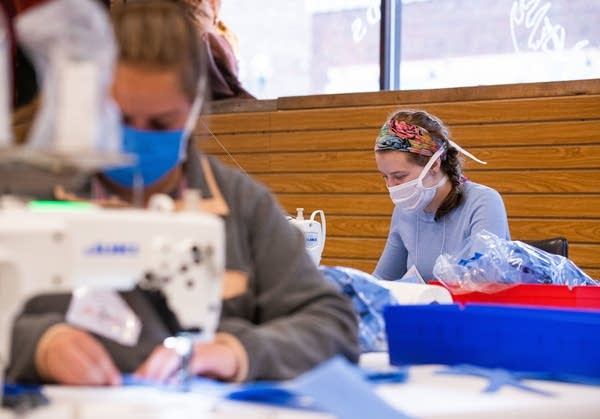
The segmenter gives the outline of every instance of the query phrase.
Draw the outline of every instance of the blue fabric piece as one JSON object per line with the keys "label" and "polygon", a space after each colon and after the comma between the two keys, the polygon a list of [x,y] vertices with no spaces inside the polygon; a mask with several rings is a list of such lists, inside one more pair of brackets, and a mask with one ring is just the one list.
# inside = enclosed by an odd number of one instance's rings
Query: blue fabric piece
{"label": "blue fabric piece", "polygon": [[208,378],[197,376],[191,377],[185,384],[179,383],[164,383],[151,380],[136,376],[132,374],[122,374],[122,386],[136,386],[157,388],[163,391],[186,392],[201,392],[205,394],[211,394],[219,396],[224,396],[231,391],[231,386],[232,385]]}
{"label": "blue fabric piece", "polygon": [[[210,379],[199,377],[192,378],[184,391],[207,393],[233,400],[269,404],[289,408],[330,412],[342,419],[351,419],[368,417],[403,418],[407,417],[391,407],[373,392],[373,384],[404,382],[408,376],[408,370],[404,368],[382,371],[363,369],[351,364],[343,357],[336,357],[295,379],[284,382],[257,382],[245,384],[240,386],[218,382]],[[129,374],[124,374],[121,379],[124,386],[144,386],[156,388],[165,391],[182,391],[182,387],[178,385],[159,383]]]}
{"label": "blue fabric piece", "polygon": [[373,392],[372,384],[365,378],[369,375],[380,381],[382,377],[388,380],[393,378],[396,382],[406,379],[406,369],[383,373],[366,372],[351,364],[342,357],[336,357],[293,380],[282,383],[253,383],[244,386],[240,389],[229,394],[230,399],[274,404],[290,407],[330,412],[340,419],[354,419],[371,417],[376,418],[403,418],[407,417],[390,406]]}
{"label": "blue fabric piece", "polygon": [[338,289],[350,299],[352,303],[359,322],[359,341],[362,352],[387,351],[387,341],[385,333],[385,325],[383,315],[383,309],[386,305],[397,304],[390,291],[377,283],[377,279],[371,275],[356,269],[345,267],[336,267],[320,266],[320,270],[328,281],[336,285]]}
{"label": "blue fabric piece", "polygon": [[442,370],[436,371],[436,374],[451,375],[468,375],[481,377],[489,380],[487,387],[482,391],[485,393],[494,393],[506,386],[510,386],[525,391],[548,397],[554,397],[553,393],[527,385],[521,382],[521,379],[526,378],[524,375],[498,368],[486,368],[463,364],[450,366]]}
{"label": "blue fabric piece", "polygon": [[240,389],[234,390],[227,395],[228,399],[232,400],[267,404],[290,408],[306,410],[318,410],[311,401],[304,398],[291,389],[289,389],[283,384],[275,382],[256,382],[243,385]]}
{"label": "blue fabric piece", "polygon": [[388,383],[399,383],[407,381],[408,377],[408,369],[406,366],[401,368],[396,368],[392,370],[380,371],[364,369],[365,368],[361,369],[364,375],[364,378],[372,384],[376,385]]}
{"label": "blue fabric piece", "polygon": [[43,395],[40,385],[24,384],[4,383],[3,386],[2,401],[1,406],[19,411],[27,411],[32,408],[47,404],[49,400]]}

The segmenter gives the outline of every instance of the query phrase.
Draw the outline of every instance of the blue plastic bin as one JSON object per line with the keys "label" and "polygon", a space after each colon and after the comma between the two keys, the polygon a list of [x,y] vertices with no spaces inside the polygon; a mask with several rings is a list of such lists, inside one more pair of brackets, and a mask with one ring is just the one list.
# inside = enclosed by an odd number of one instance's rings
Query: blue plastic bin
{"label": "blue plastic bin", "polygon": [[499,305],[467,305],[463,307],[459,305],[389,306],[384,310],[389,351],[390,363],[394,365],[419,364],[469,364],[522,372],[547,374],[548,378],[571,381],[580,381],[584,378],[600,380],[600,311],[540,308]]}

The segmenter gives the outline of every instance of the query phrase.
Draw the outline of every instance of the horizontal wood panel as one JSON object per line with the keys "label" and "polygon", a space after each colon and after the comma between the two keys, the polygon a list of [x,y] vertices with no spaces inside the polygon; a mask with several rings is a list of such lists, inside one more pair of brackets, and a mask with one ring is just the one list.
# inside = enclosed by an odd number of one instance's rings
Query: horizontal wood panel
{"label": "horizontal wood panel", "polygon": [[[539,219],[509,218],[509,225],[512,238],[516,240],[537,240],[560,236],[565,236],[570,242],[589,243],[597,242],[600,237],[600,219],[592,220]],[[328,236],[347,237],[353,237],[386,238],[388,233],[391,218],[391,214],[384,216],[362,216],[326,215]],[[600,266],[600,254],[598,263]]]}
{"label": "horizontal wood panel", "polygon": [[[600,164],[600,145],[586,145],[584,146],[555,147],[549,146],[539,147],[501,148],[471,148],[471,151],[489,164],[481,165],[469,159],[465,160],[465,170],[546,169],[555,169],[559,167],[566,169],[598,169]],[[323,151],[321,152],[276,153],[269,152],[252,154],[231,153],[231,156],[224,156],[223,162],[230,160],[232,155],[244,169],[250,172],[266,172],[270,170],[279,173],[301,172],[366,171],[376,172],[376,166],[373,151]]]}
{"label": "horizontal wood panel", "polygon": [[600,268],[585,268],[584,270],[586,274],[600,283]]}
{"label": "horizontal wood panel", "polygon": [[382,238],[387,237],[389,229],[391,217],[391,213],[387,216],[351,216],[335,215],[329,216],[325,213],[327,224],[327,236],[348,237],[359,237]]}
{"label": "horizontal wood panel", "polygon": [[540,218],[548,217],[581,218],[600,218],[600,195],[568,195],[503,195],[503,199],[505,203],[509,217],[519,217],[536,216]]}
{"label": "horizontal wood panel", "polygon": [[[324,257],[333,258],[350,258],[373,259],[378,259],[382,252],[386,241],[385,239],[353,238],[331,237],[327,237],[325,246]],[[600,267],[600,261],[598,257],[600,253],[600,245],[593,245],[571,244],[569,247],[569,258],[578,266],[583,269],[587,267],[596,268]]]}
{"label": "horizontal wood panel", "polygon": [[278,194],[277,198],[281,205],[290,213],[295,213],[295,208],[299,207],[321,209],[328,215],[390,215],[393,209],[393,205],[389,197],[382,194],[369,195],[359,194],[355,195],[347,194],[321,195],[313,194]]}
{"label": "horizontal wood panel", "polygon": [[349,267],[363,271],[363,272],[372,273],[377,263],[377,259],[365,259],[343,258],[334,258],[324,257],[320,260],[322,265],[331,266],[340,266]]}
{"label": "horizontal wood panel", "polygon": [[600,144],[600,120],[590,120],[565,121],[553,122],[530,122],[526,121],[515,123],[472,125],[453,125],[449,127],[453,138],[460,146],[495,145],[499,146],[518,145],[537,145],[541,144],[554,145],[582,144],[591,143]]}
{"label": "horizontal wood panel", "polygon": [[569,245],[569,258],[578,266],[584,270],[587,268],[600,268],[600,244],[579,244],[575,243]]}
{"label": "horizontal wood panel", "polygon": [[[600,237],[600,219],[585,220],[581,219],[555,219],[539,218],[535,219],[509,218],[509,225],[512,238],[520,240],[537,240],[561,236],[566,237],[570,243],[576,242],[583,243],[597,243]],[[598,264],[600,267],[600,254],[598,257]]]}
{"label": "horizontal wood panel", "polygon": [[[221,134],[217,136],[218,141],[212,136],[196,135],[200,149],[213,153],[223,153],[224,149],[236,153],[278,151],[312,151],[335,150],[371,150],[378,132],[378,128],[360,129],[342,129],[332,126],[329,130],[251,133]],[[454,140],[463,147],[479,146],[536,145],[541,144],[558,145],[600,143],[600,120],[578,121],[535,123],[520,123],[473,125],[456,125],[450,127]]]}
{"label": "horizontal wood panel", "polygon": [[[518,195],[506,194],[503,198],[509,217],[539,217],[580,219],[585,218],[600,218],[600,195],[532,195],[528,194]],[[348,194],[320,195],[316,194],[278,194],[277,198],[283,207],[289,212],[293,212],[298,207],[323,209],[326,214],[335,215],[387,215],[391,214],[393,207],[388,195],[379,194],[360,194],[356,195]]]}
{"label": "horizontal wood panel", "polygon": [[514,171],[510,170],[504,171],[467,171],[466,174],[470,180],[492,187],[502,194],[513,193],[600,193],[600,168],[597,170],[587,170],[569,171],[569,169],[563,169],[558,172],[549,170],[536,171],[528,170]]}
{"label": "horizontal wood panel", "polygon": [[511,84],[488,86],[481,86],[446,88],[419,90],[386,91],[376,92],[352,93],[286,97],[279,98],[277,102],[277,108],[284,109],[317,108],[378,105],[385,104],[414,103],[423,103],[472,100],[559,96],[586,94],[600,94],[600,79],[591,80],[580,80],[536,83]]}
{"label": "horizontal wood panel", "polygon": [[230,114],[221,114],[205,115],[201,116],[201,120],[197,126],[196,132],[201,133],[206,133],[211,132],[217,134],[225,132],[231,132],[235,133],[242,132],[259,132],[268,131],[272,128],[270,126],[271,112],[249,112],[247,113],[236,113],[234,117]]}
{"label": "horizontal wood panel", "polygon": [[[450,125],[465,123],[470,124],[492,122],[540,121],[597,119],[600,115],[600,95],[595,95],[584,96],[516,99],[425,104],[418,106],[411,104],[401,104],[402,108],[417,108],[425,110],[437,116]],[[294,111],[279,111],[271,113],[271,130],[278,131],[321,129],[335,127],[356,128],[379,127],[388,115],[401,106],[384,106],[360,107],[345,108],[342,113],[337,109],[314,109]],[[231,130],[221,132],[235,132]],[[248,130],[236,130],[239,132]]]}
{"label": "horizontal wood panel", "polygon": [[217,156],[221,162],[229,166],[242,170],[251,174],[255,172],[267,172],[271,171],[271,157],[267,152],[262,154],[241,154],[219,155]]}
{"label": "horizontal wood panel", "polygon": [[[223,134],[218,137],[228,150],[238,152],[294,151],[352,150],[372,150],[378,129],[350,129],[346,130],[333,128],[329,130],[310,131],[273,132],[261,134]],[[217,153],[223,152],[214,139],[211,141],[207,140],[205,150]]]}
{"label": "horizontal wood panel", "polygon": [[271,151],[270,142],[271,133],[249,134],[226,134],[211,136],[200,135],[196,134],[194,138],[199,149],[205,152],[213,154],[240,153],[263,153]]}
{"label": "horizontal wood panel", "polygon": [[331,237],[327,237],[323,255],[327,257],[339,258],[339,257],[371,259],[378,259],[382,252],[385,245],[386,239],[355,238]]}
{"label": "horizontal wood panel", "polygon": [[[502,193],[600,193],[600,168],[596,170],[563,171],[559,174],[555,171],[546,170],[542,171],[531,171],[527,170],[517,171],[473,171],[466,173],[471,180],[491,187]],[[318,173],[290,173],[256,174],[254,178],[264,183],[277,193],[388,193],[385,183],[380,173]]]}

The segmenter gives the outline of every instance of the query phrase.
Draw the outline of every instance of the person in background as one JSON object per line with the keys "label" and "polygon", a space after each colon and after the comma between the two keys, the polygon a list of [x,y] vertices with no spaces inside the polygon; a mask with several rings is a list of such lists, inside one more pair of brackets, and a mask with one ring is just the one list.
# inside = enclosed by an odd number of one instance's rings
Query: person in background
{"label": "person in background", "polygon": [[251,99],[255,97],[244,89],[238,78],[239,74],[237,55],[238,42],[236,37],[218,17],[221,4],[221,0],[177,0],[187,7],[188,13],[196,23],[207,52],[208,58],[207,63],[211,87],[211,99],[216,100],[232,98]]}
{"label": "person in background", "polygon": [[[170,194],[176,200],[188,188],[201,191],[203,209],[223,218],[226,232],[226,268],[221,319],[214,342],[195,344],[190,364],[190,372],[226,381],[271,380],[290,379],[339,353],[355,363],[359,355],[356,318],[348,301],[326,282],[304,248],[304,239],[296,227],[290,224],[269,190],[241,172],[223,165],[215,159],[197,152],[193,141],[182,134],[182,128],[195,119],[194,112],[205,91],[202,47],[193,24],[178,4],[162,0],[150,0],[142,2],[128,2],[113,11],[113,21],[120,51],[112,92],[123,113],[125,145],[140,158],[137,168],[107,169],[92,178],[88,188],[77,195],[99,200],[114,196],[121,202],[132,202],[136,174],[142,174],[144,203],[155,192]],[[15,322],[8,377],[14,381],[60,383],[74,385],[119,385],[123,372],[132,372],[141,377],[159,381],[168,380],[180,364],[180,357],[161,343],[177,331],[177,321],[162,296],[136,289],[120,294],[142,321],[142,331],[137,345],[130,347],[65,323],[65,317],[72,295],[41,295],[31,299]],[[187,150],[186,157],[179,156],[182,145]]]}
{"label": "person in background", "polygon": [[376,140],[374,149],[376,164],[386,183],[391,198],[395,205],[387,241],[373,274],[380,279],[393,280],[400,279],[414,266],[425,281],[433,279],[433,267],[438,256],[443,253],[455,253],[462,249],[475,234],[484,229],[504,239],[510,239],[506,210],[498,192],[488,187],[469,181],[463,174],[460,152],[482,163],[452,141],[448,129],[440,119],[424,111],[416,110],[399,110],[385,122]]}

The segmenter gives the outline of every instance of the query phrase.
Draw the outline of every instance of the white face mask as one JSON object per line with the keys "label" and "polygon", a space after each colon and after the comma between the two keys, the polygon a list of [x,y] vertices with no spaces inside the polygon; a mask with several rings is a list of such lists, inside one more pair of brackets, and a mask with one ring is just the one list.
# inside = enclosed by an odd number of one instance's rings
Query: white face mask
{"label": "white face mask", "polygon": [[388,188],[392,202],[402,210],[408,212],[414,212],[422,210],[430,204],[434,198],[438,188],[445,184],[448,179],[446,175],[435,185],[426,188],[423,184],[423,180],[436,160],[444,152],[444,148],[440,148],[430,159],[417,178],[408,182]]}

